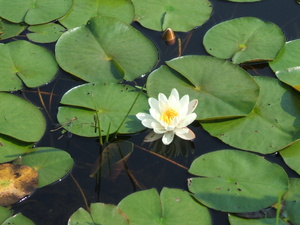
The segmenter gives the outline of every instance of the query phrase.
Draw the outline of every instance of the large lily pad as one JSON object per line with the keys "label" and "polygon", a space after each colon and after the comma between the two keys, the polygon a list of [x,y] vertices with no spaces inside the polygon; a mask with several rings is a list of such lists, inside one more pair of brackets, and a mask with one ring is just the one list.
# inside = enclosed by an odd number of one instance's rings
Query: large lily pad
{"label": "large lily pad", "polygon": [[14,138],[26,142],[36,142],[41,139],[45,131],[46,127],[46,123],[45,119],[40,111],[37,107],[33,105],[29,102],[21,98],[11,94],[7,93],[0,93],[0,133]]}
{"label": "large lily pad", "polygon": [[1,224],[8,218],[12,215],[12,211],[7,208],[3,207],[0,206],[0,224]]}
{"label": "large lily pad", "polygon": [[0,63],[0,91],[13,91],[22,89],[22,80],[27,87],[37,87],[41,85],[45,84],[52,80],[55,76],[58,70],[57,64],[52,53],[45,48],[38,46],[26,41],[20,40],[21,41],[16,41],[5,44],[0,44],[0,53],[2,57]]}
{"label": "large lily pad", "polygon": [[0,164],[0,206],[8,206],[33,193],[37,187],[38,181],[38,175],[36,171],[28,166],[22,165],[15,165],[7,163],[5,164]]}
{"label": "large lily pad", "polygon": [[260,86],[261,90],[257,104],[252,112],[246,117],[218,122],[206,123],[201,123],[204,129],[208,131],[211,135],[215,136],[231,146],[242,149],[266,154],[275,152],[287,146],[300,138],[300,117],[300,96],[296,91],[276,79],[267,77],[254,77]]}
{"label": "large lily pad", "polygon": [[67,105],[59,107],[58,118],[59,123],[64,126],[64,128],[73,133],[81,136],[92,137],[99,137],[97,114],[98,116],[102,135],[106,135],[109,129],[109,133],[115,133],[122,122],[125,118],[136,98],[137,99],[134,105],[124,123],[119,130],[120,133],[134,133],[145,129],[135,115],[139,112],[147,111],[149,107],[147,100],[147,96],[133,88],[129,86],[120,85],[118,84],[103,83],[94,84],[90,83],[75,87],[66,93],[61,100],[61,104]]}
{"label": "large lily pad", "polygon": [[260,210],[276,203],[279,194],[284,194],[288,188],[288,177],[283,168],[276,164],[270,162],[257,155],[251,153],[235,150],[221,150],[202,155],[193,161],[189,170],[190,173],[201,177],[190,178],[188,184],[189,189],[201,203],[211,208],[222,211],[229,212],[251,212]]}
{"label": "large lily pad", "polygon": [[86,26],[75,28],[63,34],[58,41],[56,47],[56,56],[59,64],[64,70],[89,82],[114,82],[123,78],[126,80],[132,80],[148,72],[156,63],[158,59],[158,55],[157,50],[153,43],[138,31],[129,25],[118,19],[111,17],[102,16],[92,18]]}
{"label": "large lily pad", "polygon": [[39,177],[38,188],[42,187],[52,183],[62,178],[69,173],[73,166],[73,160],[70,155],[66,152],[62,150],[56,148],[46,147],[40,147],[38,148],[34,148],[34,151],[24,155],[21,160],[22,164],[29,166],[34,169],[38,172]]}
{"label": "large lily pad", "polygon": [[198,105],[195,111],[197,115],[197,120],[206,120],[230,118],[239,117],[248,115],[255,106],[259,93],[259,87],[252,77],[244,70],[228,61],[221,60],[208,56],[185,56],[165,62],[168,66],[162,66],[150,74],[147,81],[147,91],[150,96],[156,98],[160,92],[168,96],[173,88],[176,88],[181,96],[188,94],[191,99],[198,99]]}
{"label": "large lily pad", "polygon": [[72,6],[72,0],[53,0],[49,1],[41,0],[21,0],[23,1],[15,0],[0,0],[0,17],[1,17],[15,23],[25,22],[30,25],[37,24],[46,23],[61,17],[65,15]]}
{"label": "large lily pad", "polygon": [[[250,219],[240,218],[238,217],[233,215],[229,215],[229,217],[230,225],[275,225],[276,223],[276,218],[272,218],[254,219]],[[289,225],[289,223],[285,222],[281,219],[279,219],[279,221],[278,225]]]}
{"label": "large lily pad", "polygon": [[89,19],[93,17],[102,15],[115,17],[120,19],[129,24],[131,23],[134,17],[134,8],[132,2],[129,0],[113,0],[115,1],[107,0],[73,0],[73,4],[72,8],[64,17],[59,20],[59,22],[69,29],[83,25],[85,25]]}
{"label": "large lily pad", "polygon": [[177,189],[163,188],[159,196],[155,189],[151,189],[134,193],[124,198],[118,205],[121,210],[126,213],[129,219],[131,225],[179,225],[185,224],[194,225],[198,225],[200,220],[202,225],[210,225],[211,221],[209,213],[207,208],[196,202],[188,192],[181,190]]}
{"label": "large lily pad", "polygon": [[26,29],[27,25],[22,24],[18,24],[12,23],[1,18],[0,19],[0,40],[2,40],[13,37],[18,35],[23,31]]}
{"label": "large lily pad", "polygon": [[103,224],[108,225],[129,225],[129,222],[127,217],[125,213],[124,213],[116,206],[111,204],[97,203],[92,203],[90,209],[90,214],[85,210],[83,208],[79,208],[75,213],[73,213],[68,222],[68,225],[88,224],[93,225]]}
{"label": "large lily pad", "polygon": [[185,0],[184,3],[180,0],[153,0],[149,1],[139,0],[132,0],[133,4],[134,4],[136,16],[135,20],[139,22],[143,26],[150,29],[161,31],[170,28],[174,31],[179,31],[186,32],[192,29],[205,23],[209,18],[211,14],[212,10],[211,3],[207,0]]}
{"label": "large lily pad", "polygon": [[60,25],[55,23],[48,23],[50,24],[46,24],[40,25],[30,26],[28,29],[28,30],[33,33],[27,33],[26,35],[28,39],[34,42],[43,43],[48,43],[57,41],[57,40],[63,33],[66,29]]}
{"label": "large lily pad", "polygon": [[271,69],[275,72],[277,77],[282,81],[287,84],[290,85],[299,91],[300,91],[300,64],[299,60],[297,60],[300,56],[300,39],[298,39],[291,41],[287,42],[277,56],[275,60],[269,63]]}
{"label": "large lily pad", "polygon": [[16,224],[17,225],[17,224],[28,225],[35,225],[35,223],[32,223],[34,222],[20,213],[17,214],[9,218],[2,223],[2,225],[12,225]]}
{"label": "large lily pad", "polygon": [[257,18],[251,17],[243,17],[241,18],[233,19],[216,25],[209,30],[208,30],[203,39],[203,43],[207,52],[216,57],[223,59],[232,59],[233,63],[239,64],[245,62],[268,61],[275,59],[278,53],[285,44],[285,36],[279,27],[272,23],[263,21]]}

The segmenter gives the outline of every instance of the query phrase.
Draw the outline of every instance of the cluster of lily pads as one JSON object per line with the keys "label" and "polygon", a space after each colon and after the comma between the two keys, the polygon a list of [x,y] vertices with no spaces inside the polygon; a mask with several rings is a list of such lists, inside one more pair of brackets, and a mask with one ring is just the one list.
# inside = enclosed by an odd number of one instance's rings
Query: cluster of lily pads
{"label": "cluster of lily pads", "polygon": [[[186,183],[190,192],[165,187],[160,194],[154,189],[137,192],[125,197],[117,206],[101,203],[94,203],[87,209],[80,208],[69,219],[69,224],[200,224],[212,224],[208,208],[230,213],[229,220],[231,224],[296,224],[299,220],[299,178],[289,178],[283,168],[253,153],[268,154],[279,152],[287,165],[300,175],[300,156],[298,152],[300,135],[300,85],[299,40],[286,42],[283,32],[277,25],[252,17],[237,18],[216,25],[206,32],[202,43],[210,56],[191,55],[178,57],[153,70],[159,59],[158,51],[153,42],[129,24],[135,20],[148,29],[163,31],[170,27],[173,31],[187,32],[205,23],[213,12],[209,0],[186,0],[184,5],[181,0],[168,1],[164,0],[89,0],[54,0],[50,2],[39,0],[0,0],[0,39],[4,40],[0,45],[0,109],[0,168],[8,177],[0,176],[0,205],[10,205],[39,188],[54,182],[65,176],[73,167],[73,160],[68,153],[60,149],[49,147],[34,147],[46,131],[46,121],[41,111],[26,100],[12,93],[25,87],[35,88],[53,81],[60,68],[86,82],[71,89],[62,96],[57,116],[59,122],[68,132],[85,137],[100,137],[116,134],[128,134],[140,132],[145,128],[135,115],[140,112],[149,112],[148,97],[157,98],[160,92],[168,96],[173,88],[177,89],[180,95],[189,95],[190,99],[197,99],[196,118],[204,129],[227,144],[241,150],[221,150],[205,154],[193,161],[188,172],[193,176]],[[278,79],[260,76],[251,76],[241,65],[261,62],[268,62]],[[34,224],[21,214],[12,216],[11,210],[0,206],[0,224]],[[133,144],[128,142],[114,142],[107,144],[101,155],[112,155],[121,149],[123,157],[129,155],[133,149]],[[267,210],[275,210],[274,215],[269,218],[243,219],[240,214]],[[31,192],[24,192],[17,197],[9,195],[16,183],[27,184]],[[132,81],[144,75],[148,75],[144,89],[123,84],[127,81]],[[55,42],[55,54],[32,42],[41,43]],[[24,170],[33,177],[31,182],[23,182],[23,172],[18,172],[21,166],[32,168]],[[29,41],[8,39],[25,31]],[[250,0],[236,0],[236,2],[250,2]],[[123,160],[117,157],[115,161]]]}

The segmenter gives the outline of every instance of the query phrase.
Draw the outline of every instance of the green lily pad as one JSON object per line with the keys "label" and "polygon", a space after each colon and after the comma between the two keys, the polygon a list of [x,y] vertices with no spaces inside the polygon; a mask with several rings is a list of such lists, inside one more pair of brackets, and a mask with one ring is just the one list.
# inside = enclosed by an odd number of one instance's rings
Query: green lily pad
{"label": "green lily pad", "polygon": [[0,158],[0,163],[8,162],[13,160],[17,158],[25,153],[30,150],[31,147],[33,147],[34,143],[30,142],[24,142],[14,138],[4,135],[0,134],[0,153],[1,151]]}
{"label": "green lily pad", "polygon": [[161,31],[171,28],[174,31],[179,31],[186,32],[191,30],[198,26],[200,26],[206,22],[209,19],[212,12],[212,8],[211,3],[207,0],[185,0],[184,3],[180,0],[153,0],[149,1],[139,0],[132,0],[135,8],[135,14],[136,12],[135,20],[139,22],[143,26],[150,29]]}
{"label": "green lily pad", "polygon": [[198,105],[195,111],[198,120],[206,120],[230,118],[239,117],[248,115],[255,106],[259,93],[259,87],[252,77],[244,70],[238,66],[231,63],[231,62],[218,59],[208,56],[185,56],[165,62],[168,66],[162,66],[150,74],[147,81],[147,92],[150,97],[157,98],[159,93],[163,93],[168,96],[173,88],[176,88],[181,96],[188,94],[191,99],[198,99]]}
{"label": "green lily pad", "polygon": [[92,203],[90,209],[90,214],[85,210],[82,208],[78,209],[70,218],[68,222],[68,225],[74,225],[83,224],[96,225],[100,224],[111,225],[129,225],[129,222],[127,217],[125,213],[124,213],[116,206],[111,204],[97,203]]}
{"label": "green lily pad", "polygon": [[261,0],[228,0],[226,1],[235,2],[254,2],[263,1]]}
{"label": "green lily pad", "polygon": [[56,55],[59,65],[66,71],[88,82],[115,82],[123,78],[126,80],[133,80],[147,72],[155,65],[158,59],[158,55],[157,50],[153,43],[138,31],[129,25],[118,19],[111,17],[102,16],[92,18],[87,25],[76,28],[64,33],[59,39],[56,45]]}
{"label": "green lily pad", "polygon": [[49,24],[38,25],[34,26],[31,26],[27,29],[32,32],[34,33],[27,33],[26,35],[28,39],[34,42],[43,43],[48,43],[57,41],[57,40],[62,34],[66,29],[60,25],[58,24],[53,23],[49,23]]}
{"label": "green lily pad", "polygon": [[12,211],[7,208],[3,207],[0,206],[0,224],[1,224],[8,218],[12,215]]}
{"label": "green lily pad", "polygon": [[0,40],[2,40],[16,36],[20,34],[20,33],[26,29],[27,25],[19,24],[12,23],[3,19],[0,18]]}
{"label": "green lily pad", "polygon": [[73,0],[73,6],[71,10],[63,17],[58,21],[63,25],[69,29],[77,27],[86,24],[89,19],[93,17],[102,15],[115,17],[122,20],[130,25],[134,17],[134,8],[132,2],[129,0],[113,0],[115,1],[107,0]]}
{"label": "green lily pad", "polygon": [[270,62],[269,63],[271,69],[275,72],[277,77],[283,82],[293,87],[299,91],[300,91],[300,63],[298,59],[300,56],[300,39],[298,39],[291,41],[287,42],[283,48],[281,50],[274,61]]}
{"label": "green lily pad", "polygon": [[145,129],[145,128],[136,117],[137,112],[146,112],[149,108],[147,100],[147,96],[130,86],[126,86],[118,84],[103,83],[92,84],[94,83],[88,83],[76,87],[68,91],[61,99],[61,104],[66,105],[59,107],[59,109],[57,117],[60,124],[67,130],[77,135],[89,137],[98,137],[99,135],[97,116],[98,115],[102,135],[106,135],[109,129],[109,134],[116,132],[137,97],[137,100],[119,131],[121,133],[134,133]]}
{"label": "green lily pad", "polygon": [[52,53],[45,48],[39,46],[23,40],[19,40],[5,44],[0,44],[0,52],[2,59],[0,62],[0,91],[13,91],[22,89],[22,80],[27,87],[37,87],[41,85],[45,84],[51,81],[55,76],[58,70],[57,64]]}
{"label": "green lily pad", "polygon": [[300,174],[300,151],[298,150],[300,146],[300,142],[299,140],[294,143],[286,148],[280,151],[280,154],[287,165],[299,174]]}
{"label": "green lily pad", "polygon": [[20,213],[17,214],[9,218],[2,223],[2,225],[16,225],[20,224],[25,225],[35,225],[35,223],[32,223],[34,222]]}
{"label": "green lily pad", "polygon": [[0,93],[0,133],[17,139],[26,142],[36,142],[41,139],[45,131],[46,127],[46,123],[45,119],[40,111],[37,107],[33,105],[29,102],[21,98],[11,94],[7,93]]}
{"label": "green lily pad", "polygon": [[209,30],[208,30],[203,39],[203,43],[205,48],[208,53],[218,58],[225,59],[232,59],[232,62],[236,64],[247,62],[267,61],[274,60],[285,43],[285,36],[279,27],[272,23],[263,21],[257,18],[251,17],[244,17],[230,20],[216,25]]}
{"label": "green lily pad", "polygon": [[284,200],[284,206],[282,214],[286,219],[287,220],[292,222],[292,224],[298,224],[298,223],[300,220],[300,213],[299,215],[300,207],[300,200],[299,202],[300,194],[300,179],[298,178],[290,178],[290,182],[289,189],[286,196]]}
{"label": "green lily pad", "polygon": [[69,173],[73,166],[73,160],[70,155],[66,152],[62,150],[56,148],[46,147],[39,147],[34,149],[34,151],[24,155],[21,160],[22,164],[29,166],[37,171],[39,176],[38,187],[40,188],[52,183],[64,177],[68,173]]}
{"label": "green lily pad", "polygon": [[9,0],[11,1],[4,0],[0,0],[0,17],[12,22],[15,23],[25,22],[29,25],[46,23],[52,21],[65,15],[72,6],[72,0],[53,0],[49,1],[39,0],[21,0],[23,1],[15,0]]}
{"label": "green lily pad", "polygon": [[247,117],[217,122],[205,123],[201,123],[204,129],[208,131],[211,135],[220,139],[224,142],[236,148],[267,154],[275,152],[287,146],[300,138],[300,122],[299,118],[300,112],[300,96],[296,91],[276,79],[267,77],[254,77],[260,86],[261,90],[257,104],[252,112]]}
{"label": "green lily pad", "polygon": [[270,162],[257,155],[251,153],[235,150],[221,150],[202,155],[193,161],[188,173],[202,177],[190,178],[188,184],[189,189],[202,204],[214,209],[227,212],[253,212],[267,207],[277,203],[278,195],[286,192],[288,188],[288,177],[283,168],[276,164]]}
{"label": "green lily pad", "polygon": [[[270,218],[254,219],[250,219],[240,218],[233,215],[229,215],[229,221],[231,225],[275,225],[276,223],[276,218]],[[279,221],[278,225],[289,225],[289,223],[285,222],[281,219],[279,219]]]}
{"label": "green lily pad", "polygon": [[208,209],[194,200],[188,192],[179,189],[163,188],[160,195],[158,193],[155,189],[151,189],[134,193],[124,198],[118,205],[121,210],[127,214],[131,225],[179,225],[185,224],[194,225],[199,224],[200,220],[202,225],[211,225],[211,221]]}

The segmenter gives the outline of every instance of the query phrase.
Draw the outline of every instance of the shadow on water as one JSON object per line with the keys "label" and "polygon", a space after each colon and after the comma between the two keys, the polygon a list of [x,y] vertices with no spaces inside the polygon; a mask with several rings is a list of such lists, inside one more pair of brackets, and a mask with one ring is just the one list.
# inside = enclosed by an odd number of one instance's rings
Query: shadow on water
{"label": "shadow on water", "polygon": [[[99,156],[100,149],[97,138],[85,138],[74,135],[70,138],[66,135],[61,138],[60,131],[52,132],[54,123],[58,123],[56,117],[60,99],[63,94],[71,88],[84,82],[60,70],[55,80],[49,84],[39,88],[39,92],[35,89],[27,89],[22,92],[24,96],[43,110],[48,123],[48,128],[43,138],[36,146],[49,146],[63,149],[71,155],[75,162],[72,172],[59,182],[49,185],[38,190],[30,197],[17,204],[13,205],[13,211],[19,212],[33,220],[37,225],[60,225],[67,224],[68,217],[80,207],[87,208],[86,204],[97,202],[96,180],[89,176],[94,163]],[[187,180],[190,176],[187,171],[192,161],[199,156],[205,153],[221,149],[231,149],[233,148],[212,137],[196,122],[191,128],[195,133],[197,137],[193,143],[177,140],[168,148],[162,145],[160,141],[150,144],[143,143],[143,139],[148,131],[146,130],[136,135],[119,137],[133,142],[136,147],[126,162],[128,169],[133,175],[137,185],[133,185],[132,179],[125,170],[112,179],[108,177],[101,180],[100,195],[101,202],[116,204],[123,198],[135,191],[144,188],[148,189],[154,187],[159,191],[164,187],[178,188],[187,190]],[[166,61],[178,56],[194,54],[207,55],[202,43],[203,36],[207,30],[217,23],[234,18],[245,16],[251,16],[275,23],[283,30],[288,41],[300,37],[300,7],[295,0],[264,0],[260,2],[248,3],[236,3],[218,0],[211,0],[213,7],[213,14],[209,21],[202,26],[187,33],[175,33],[180,40],[180,49],[177,40],[175,45],[168,46],[161,39],[162,32],[152,31],[142,27],[136,21],[132,25],[154,42],[159,52],[160,60],[156,66],[156,69]],[[227,213],[211,210],[213,225],[229,225]],[[251,73],[256,75],[275,76],[267,66],[252,65],[254,66],[246,69]],[[277,155],[270,155],[266,159],[284,165],[282,159]],[[147,76],[136,80],[138,85],[143,86]],[[54,44],[48,44],[44,46],[54,52]],[[286,171],[293,176],[299,176],[285,166]]]}

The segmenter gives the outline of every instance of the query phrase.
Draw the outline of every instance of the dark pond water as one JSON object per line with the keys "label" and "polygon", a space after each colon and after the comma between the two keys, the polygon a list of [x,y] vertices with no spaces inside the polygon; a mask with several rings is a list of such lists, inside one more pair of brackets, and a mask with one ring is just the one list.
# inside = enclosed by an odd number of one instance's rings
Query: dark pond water
{"label": "dark pond water", "polygon": [[[148,189],[154,187],[159,191],[164,187],[187,189],[186,181],[189,175],[184,167],[188,167],[195,158],[205,153],[229,147],[203,130],[197,122],[193,124],[192,128],[197,137],[192,145],[183,142],[183,150],[187,152],[187,156],[181,155],[169,158],[172,162],[146,151],[152,149],[169,151],[161,147],[142,143],[146,132],[131,136],[122,136],[118,138],[131,140],[136,146],[127,162],[128,170],[122,172],[114,178],[105,178],[101,180],[100,197],[95,189],[96,185],[95,179],[89,177],[90,172],[99,154],[99,146],[96,139],[78,137],[74,135],[70,138],[66,135],[60,139],[61,132],[49,132],[57,122],[56,118],[57,110],[61,96],[71,88],[83,83],[61,70],[56,79],[49,84],[38,89],[26,89],[22,94],[36,105],[42,108],[45,106],[49,114],[44,110],[48,123],[48,128],[43,138],[36,146],[51,146],[60,148],[70,153],[76,163],[70,175],[59,182],[37,190],[31,197],[13,206],[14,212],[21,212],[39,225],[65,225],[70,215],[80,207],[86,207],[86,201],[88,204],[98,201],[98,196],[101,202],[117,204],[121,199],[137,190]],[[212,0],[214,13],[208,22],[195,30],[188,33],[177,33],[182,41],[182,55],[196,54],[207,55],[201,41],[206,31],[214,25],[225,20],[245,16],[253,16],[277,24],[285,33],[287,40],[292,40],[300,37],[300,7],[295,0],[265,0],[253,3],[235,3],[219,0]],[[155,43],[160,52],[160,61],[158,66],[169,60],[178,56],[178,45],[168,46],[161,40],[162,33],[145,29],[136,23],[131,24],[141,31]],[[214,225],[228,225],[227,214],[211,210]],[[251,74],[256,75],[274,76],[266,64],[248,70]],[[268,159],[283,165],[282,159],[276,155],[269,155]],[[286,168],[290,177],[299,177],[296,173]],[[49,44],[44,46],[53,51],[55,44]],[[140,84],[145,83],[145,78],[136,80]],[[128,171],[134,176],[134,181],[128,176]],[[40,102],[39,91],[44,103]]]}

